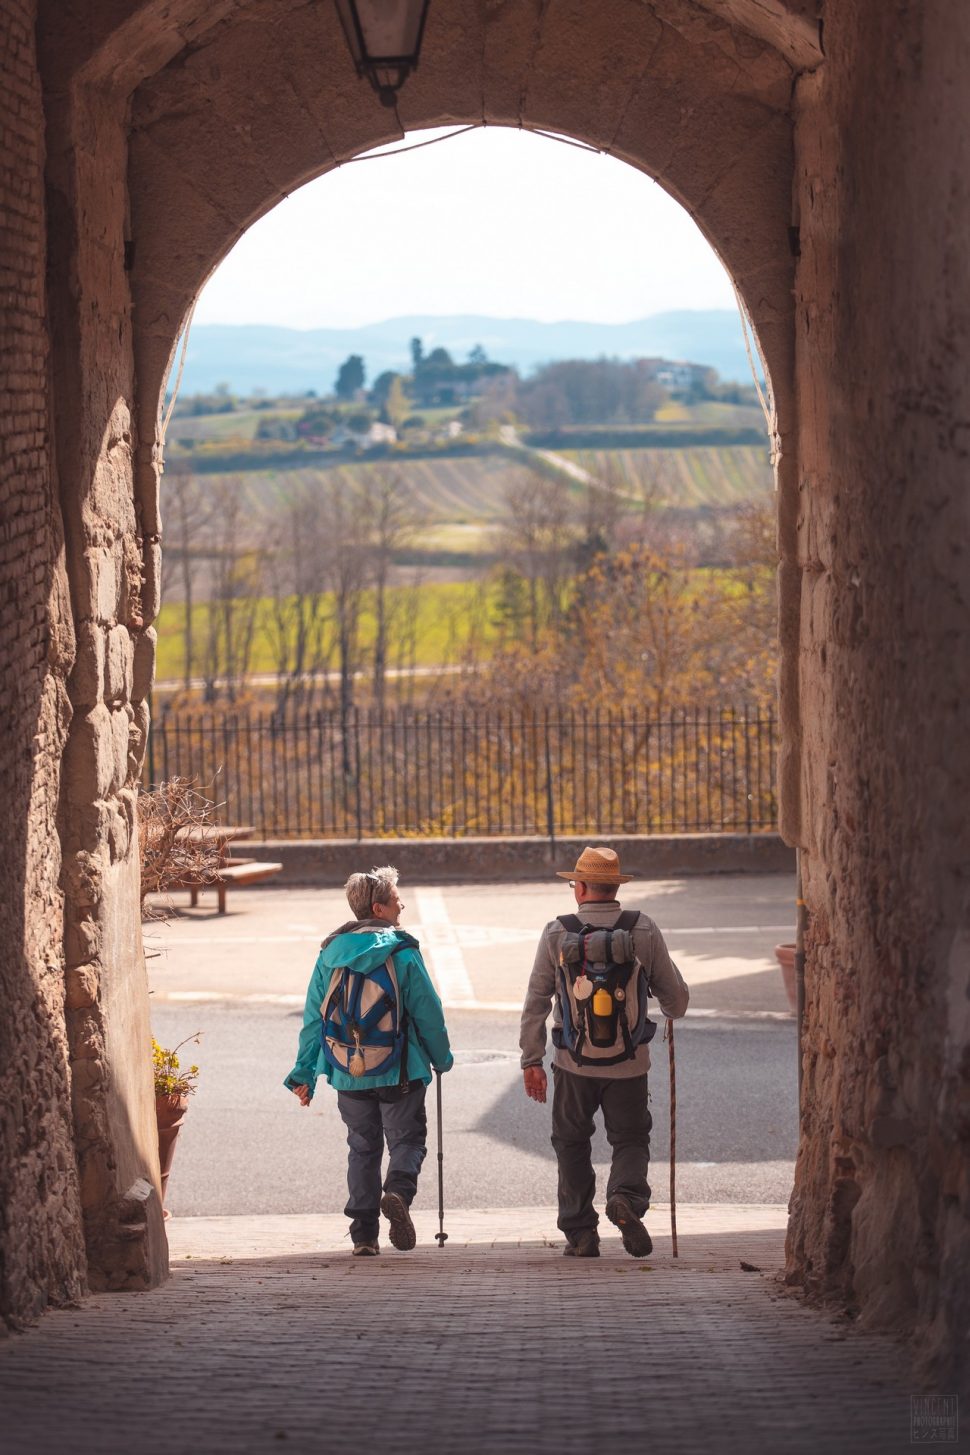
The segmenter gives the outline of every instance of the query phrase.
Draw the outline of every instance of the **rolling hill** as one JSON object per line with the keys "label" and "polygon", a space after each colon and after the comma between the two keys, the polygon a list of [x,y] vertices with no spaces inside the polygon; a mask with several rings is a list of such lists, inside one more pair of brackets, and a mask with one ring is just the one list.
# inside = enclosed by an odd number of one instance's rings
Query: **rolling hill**
{"label": "rolling hill", "polygon": [[526,319],[501,319],[478,315],[404,316],[354,328],[302,330],[264,325],[195,324],[191,331],[181,394],[207,392],[224,382],[238,395],[262,389],[270,393],[328,392],[332,387],[338,366],[351,352],[363,355],[370,380],[386,369],[404,370],[410,365],[409,341],[420,336],[427,351],[441,345],[461,361],[479,344],[493,360],[514,365],[523,373],[554,359],[661,357],[713,366],[725,381],[751,382],[738,313],[733,310],[676,310],[621,324],[568,321],[549,323]]}

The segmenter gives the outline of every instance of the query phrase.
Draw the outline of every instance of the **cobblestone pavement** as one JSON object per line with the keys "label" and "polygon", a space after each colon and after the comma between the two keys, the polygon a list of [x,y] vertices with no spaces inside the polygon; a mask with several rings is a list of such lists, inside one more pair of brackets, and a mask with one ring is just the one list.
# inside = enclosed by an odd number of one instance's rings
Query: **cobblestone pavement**
{"label": "cobblestone pavement", "polygon": [[342,1220],[325,1219],[313,1251],[311,1219],[190,1219],[173,1231],[173,1278],[153,1294],[96,1296],[79,1309],[50,1313],[34,1331],[0,1342],[0,1448],[9,1455],[73,1454],[266,1452],[287,1448],[357,1452],[378,1447],[409,1454],[661,1451],[668,1455],[830,1452],[875,1455],[909,1448],[909,1367],[899,1347],[807,1308],[782,1290],[776,1277],[784,1259],[781,1209],[684,1208],[679,1212],[680,1258],[672,1260],[665,1208],[651,1211],[656,1251],[644,1263],[626,1257],[616,1236],[605,1237],[598,1262],[562,1259],[551,1210],[453,1215],[446,1249],[427,1244],[432,1225],[421,1226],[418,1250],[364,1261],[338,1251]]}

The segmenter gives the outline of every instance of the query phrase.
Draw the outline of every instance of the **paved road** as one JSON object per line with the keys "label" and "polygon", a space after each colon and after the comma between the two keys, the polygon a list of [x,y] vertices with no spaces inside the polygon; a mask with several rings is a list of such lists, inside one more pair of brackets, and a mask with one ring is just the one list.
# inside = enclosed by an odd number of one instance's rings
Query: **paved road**
{"label": "paved road", "polygon": [[[342,921],[346,905],[340,890],[247,890],[230,896],[231,914],[219,918],[210,902],[150,929],[154,1032],[168,1046],[202,1028],[201,1082],[179,1144],[169,1197],[172,1212],[188,1215],[341,1211],[345,1197],[345,1145],[334,1097],[325,1086],[306,1112],[280,1084],[293,1063],[306,984],[322,931]],[[795,1031],[770,947],[786,933],[792,891],[788,877],[739,875],[631,884],[623,902],[644,907],[658,920],[692,991],[691,1013],[676,1028],[678,1080],[678,1197],[694,1202],[787,1202],[797,1139]],[[554,1201],[555,1167],[549,1140],[549,1108],[530,1103],[522,1093],[517,1046],[519,1009],[540,925],[571,901],[564,886],[531,883],[500,886],[404,887],[405,923],[419,936],[445,1005],[458,1063],[444,1081],[448,1199],[453,1208],[541,1206]],[[657,1201],[668,1199],[668,1050],[657,1032],[651,1088],[654,1129],[653,1187]],[[432,1161],[419,1195],[430,1207],[435,1195]],[[598,1133],[595,1160],[603,1167],[609,1150]]]}
{"label": "paved road", "polygon": [[[178,896],[179,918],[147,928],[151,984],[158,1000],[180,1001],[249,998],[250,1003],[301,1004],[317,948],[324,933],[348,917],[346,902],[340,888],[318,890],[269,888],[230,891],[228,915],[216,915],[214,891],[206,892],[198,909],[188,910],[185,895]],[[736,874],[634,882],[624,888],[623,905],[644,909],[657,921],[691,990],[691,1011],[707,1014],[788,1015],[788,1006],[772,946],[794,937],[794,886],[790,876]],[[453,1008],[519,1012],[541,926],[556,914],[576,909],[566,884],[554,881],[491,885],[401,886],[406,908],[402,924],[418,936],[445,1005]],[[348,871],[355,866],[348,846]]]}
{"label": "paved road", "polygon": [[[345,1146],[334,1095],[324,1085],[307,1111],[280,1085],[293,1060],[301,1014],[278,1007],[251,1008],[209,1004],[191,1007],[156,1007],[153,1017],[155,1032],[170,1045],[202,1026],[205,1040],[196,1053],[203,1073],[178,1148],[169,1199],[173,1212],[185,1214],[340,1212],[345,1198]],[[676,1041],[678,1081],[678,1197],[689,1202],[783,1203],[789,1197],[796,1140],[794,1025],[698,1021],[678,1023]],[[555,1169],[549,1138],[549,1109],[528,1101],[521,1089],[514,1017],[451,1011],[448,1017],[458,1064],[442,1081],[446,1113],[446,1162],[449,1205],[464,1208],[546,1205],[555,1198]],[[652,1183],[657,1201],[668,1200],[669,1110],[666,1051],[658,1035],[651,1095],[654,1120]],[[422,1205],[434,1205],[434,1134],[421,1195]],[[598,1132],[595,1159],[603,1166],[609,1149]]]}

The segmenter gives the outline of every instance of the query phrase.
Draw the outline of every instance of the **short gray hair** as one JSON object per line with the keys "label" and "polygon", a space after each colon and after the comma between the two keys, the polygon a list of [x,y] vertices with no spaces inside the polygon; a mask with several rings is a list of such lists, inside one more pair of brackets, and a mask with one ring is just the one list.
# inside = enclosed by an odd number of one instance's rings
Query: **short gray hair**
{"label": "short gray hair", "polygon": [[369,872],[359,872],[351,875],[344,886],[349,904],[356,918],[360,920],[371,918],[373,903],[387,904],[399,877],[398,870],[392,866],[384,866]]}
{"label": "short gray hair", "polygon": [[590,897],[594,900],[611,900],[615,899],[620,888],[620,882],[588,881],[580,881],[585,883],[588,890],[593,891]]}

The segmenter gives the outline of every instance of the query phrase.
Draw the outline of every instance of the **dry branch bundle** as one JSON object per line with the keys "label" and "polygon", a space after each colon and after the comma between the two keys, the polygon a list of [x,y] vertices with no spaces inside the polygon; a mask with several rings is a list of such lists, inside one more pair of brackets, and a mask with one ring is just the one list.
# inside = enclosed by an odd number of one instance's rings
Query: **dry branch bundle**
{"label": "dry branch bundle", "polygon": [[213,814],[218,805],[199,791],[195,780],[175,777],[151,790],[139,793],[139,842],[141,873],[142,917],[156,917],[145,907],[147,895],[163,894],[189,881],[200,884],[213,883],[217,877],[220,859],[219,837],[206,832],[213,824]]}

